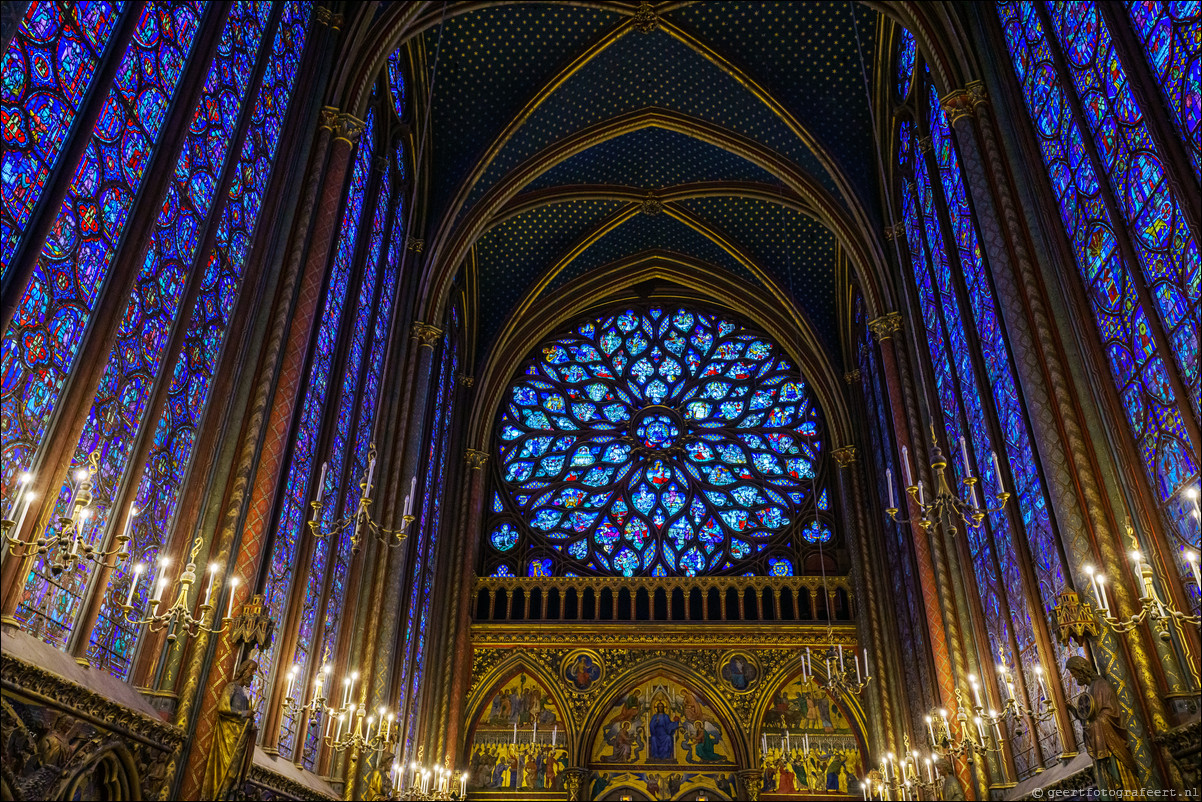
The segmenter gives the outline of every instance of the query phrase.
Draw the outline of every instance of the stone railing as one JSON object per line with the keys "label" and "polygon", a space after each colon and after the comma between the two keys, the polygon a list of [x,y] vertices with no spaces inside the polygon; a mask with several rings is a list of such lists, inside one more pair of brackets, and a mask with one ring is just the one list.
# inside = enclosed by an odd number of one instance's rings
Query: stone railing
{"label": "stone railing", "polygon": [[560,623],[567,622],[704,622],[713,624],[759,622],[806,623],[849,622],[854,619],[850,584],[847,577],[826,577],[826,592],[820,576],[782,577],[728,577],[656,578],[568,577],[528,578],[488,577],[476,579],[473,613],[475,623],[500,622]]}

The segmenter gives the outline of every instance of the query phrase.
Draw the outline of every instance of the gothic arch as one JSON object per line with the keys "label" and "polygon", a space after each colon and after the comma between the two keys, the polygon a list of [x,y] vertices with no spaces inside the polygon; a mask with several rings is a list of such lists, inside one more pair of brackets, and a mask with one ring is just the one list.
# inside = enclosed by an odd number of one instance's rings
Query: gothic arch
{"label": "gothic arch", "polygon": [[[821,405],[832,444],[852,443],[850,415],[846,405],[843,386],[825,354],[794,309],[779,302],[764,302],[750,285],[717,267],[675,255],[660,252],[646,253],[593,270],[533,302],[521,318],[510,322],[501,334],[482,370],[466,433],[466,441],[472,447],[486,452],[491,437],[493,422],[503,394],[519,364],[549,335],[589,310],[633,300],[632,289],[649,281],[658,280],[698,293],[693,298],[728,309],[755,323],[786,350],[809,381]],[[664,300],[680,300],[678,293]]]}
{"label": "gothic arch", "polygon": [[580,729],[581,737],[578,741],[575,752],[576,765],[591,766],[595,764],[591,751],[592,744],[596,741],[607,714],[617,702],[638,688],[641,683],[659,676],[677,682],[702,699],[718,717],[731,752],[730,760],[740,767],[750,766],[754,750],[745,731],[737,726],[738,718],[734,710],[720,694],[714,693],[705,679],[695,671],[666,657],[660,657],[646,662],[615,678],[605,696],[598,697]]}
{"label": "gothic arch", "polygon": [[577,746],[578,740],[569,715],[570,706],[562,691],[562,683],[540,664],[530,660],[520,651],[516,651],[484,675],[471,693],[465,706],[468,713],[466,728],[461,749],[464,760],[470,760],[470,753],[478,722],[485,706],[496,692],[501,691],[510,680],[522,673],[530,674],[546,694],[552,698],[559,709],[563,720],[565,743],[570,751]]}

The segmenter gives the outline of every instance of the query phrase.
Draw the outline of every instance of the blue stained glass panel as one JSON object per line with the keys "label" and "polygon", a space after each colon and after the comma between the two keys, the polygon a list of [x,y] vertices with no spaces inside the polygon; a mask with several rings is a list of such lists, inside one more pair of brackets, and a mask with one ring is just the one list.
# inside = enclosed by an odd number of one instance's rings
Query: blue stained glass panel
{"label": "blue stained glass panel", "polygon": [[7,496],[15,476],[30,469],[41,446],[74,361],[148,163],[198,29],[205,4],[201,2],[150,2],[144,7],[132,41],[120,63],[102,113],[84,155],[72,174],[71,183],[10,325],[4,334],[0,355],[0,483]]}
{"label": "blue stained glass panel", "polygon": [[124,2],[31,2],[0,61],[0,131],[3,137],[3,152],[0,156],[0,184],[0,276],[6,277],[30,216],[57,161],[77,113],[88,92]]}
{"label": "blue stained glass panel", "polygon": [[903,99],[907,97],[913,84],[916,56],[916,42],[912,32],[908,28],[898,27],[897,85],[899,96]]}

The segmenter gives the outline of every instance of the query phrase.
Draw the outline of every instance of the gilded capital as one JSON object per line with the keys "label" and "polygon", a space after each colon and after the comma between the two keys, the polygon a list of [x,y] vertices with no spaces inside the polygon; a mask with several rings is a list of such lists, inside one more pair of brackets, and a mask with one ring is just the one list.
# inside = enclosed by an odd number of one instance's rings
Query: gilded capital
{"label": "gilded capital", "polygon": [[317,22],[328,27],[336,31],[340,29],[343,21],[342,15],[333,12],[328,8],[324,6],[317,6],[314,11],[314,17]]}
{"label": "gilded capital", "polygon": [[967,88],[954,90],[941,99],[941,106],[953,127],[959,119],[973,116],[973,109],[976,104],[973,96]]}
{"label": "gilded capital", "polygon": [[329,106],[321,107],[319,114],[319,129],[325,129],[333,131],[336,126],[340,111],[337,107]]}
{"label": "gilded capital", "polygon": [[389,161],[387,156],[378,155],[373,158],[373,168],[377,173],[382,174],[386,171]]}
{"label": "gilded capital", "polygon": [[856,455],[856,447],[853,445],[846,445],[832,450],[832,456],[841,468],[847,467],[855,461]]}
{"label": "gilded capital", "polygon": [[462,386],[471,389],[474,385],[474,377],[463,373],[458,373],[456,376],[456,381]]}
{"label": "gilded capital", "polygon": [[974,80],[966,84],[966,90],[972,99],[974,107],[988,103],[988,97],[983,80]]}
{"label": "gilded capital", "polygon": [[850,384],[858,383],[861,379],[861,372],[858,368],[847,372],[843,376],[845,383]]}
{"label": "gilded capital", "polygon": [[471,469],[477,470],[482,469],[485,465],[489,457],[488,452],[469,448],[465,452],[465,460]]}
{"label": "gilded capital", "polygon": [[406,246],[408,250],[418,253],[422,253],[424,246],[424,239],[408,236],[406,240]]}
{"label": "gilded capital", "polygon": [[872,320],[868,321],[867,326],[878,340],[883,340],[887,339],[894,333],[902,329],[902,319],[900,313],[893,311]]}
{"label": "gilded capital", "polygon": [[886,240],[892,240],[896,238],[904,237],[905,230],[903,222],[898,222],[892,225],[884,227],[883,231]]}
{"label": "gilded capital", "polygon": [[421,321],[417,321],[413,324],[411,336],[419,341],[419,346],[433,348],[435,343],[442,334],[442,328]]}
{"label": "gilded capital", "polygon": [[924,153],[930,152],[932,148],[932,138],[929,134],[925,136],[921,136],[917,138],[916,142],[919,152]]}
{"label": "gilded capital", "polygon": [[366,122],[348,113],[340,113],[337,118],[333,128],[334,136],[336,140],[340,139],[352,146],[356,144],[366,128]]}

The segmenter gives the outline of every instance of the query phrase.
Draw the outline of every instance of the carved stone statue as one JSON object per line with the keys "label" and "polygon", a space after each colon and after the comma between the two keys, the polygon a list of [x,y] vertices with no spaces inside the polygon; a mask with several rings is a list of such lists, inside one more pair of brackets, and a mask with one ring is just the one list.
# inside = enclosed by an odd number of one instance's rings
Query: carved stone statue
{"label": "carved stone statue", "polygon": [[245,660],[237,667],[233,679],[222,689],[212,747],[208,757],[201,793],[202,798],[214,800],[226,800],[241,786],[251,765],[255,740],[255,729],[248,688],[258,666],[254,660]]}
{"label": "carved stone statue", "polygon": [[939,757],[936,764],[942,777],[942,790],[940,798],[946,802],[963,802],[966,798],[963,787],[955,772],[955,766],[945,757]]}
{"label": "carved stone statue", "polygon": [[1136,765],[1127,743],[1127,732],[1121,721],[1117,696],[1110,683],[1097,672],[1088,660],[1079,656],[1071,656],[1066,663],[1066,667],[1077,683],[1085,689],[1078,697],[1075,704],[1068,706],[1069,712],[1081,723],[1087,752],[1093,760],[1098,788],[1102,790],[1133,790],[1137,788]]}

